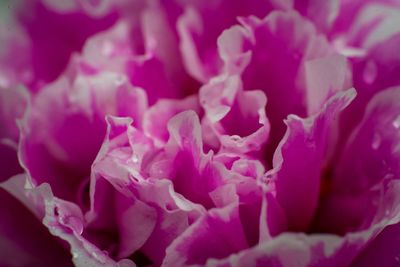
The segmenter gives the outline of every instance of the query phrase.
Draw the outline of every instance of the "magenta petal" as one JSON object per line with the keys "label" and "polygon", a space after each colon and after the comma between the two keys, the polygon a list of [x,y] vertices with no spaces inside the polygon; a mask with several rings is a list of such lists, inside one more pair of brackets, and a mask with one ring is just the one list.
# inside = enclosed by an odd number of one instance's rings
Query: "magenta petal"
{"label": "magenta petal", "polygon": [[[157,222],[159,220],[156,209],[138,199],[132,194],[127,195],[126,192],[121,192],[119,187],[111,185],[108,181],[104,181],[101,175],[98,175],[95,186],[93,199],[94,210],[96,214],[95,218],[91,213],[91,222],[87,227],[85,235],[88,239],[101,248],[107,250],[110,256],[120,259],[129,257],[139,250],[148,240],[153,233]],[[106,211],[111,209],[116,211],[113,215]]]}
{"label": "magenta petal", "polygon": [[237,207],[232,205],[225,208],[210,210],[207,215],[199,220],[190,227],[167,248],[167,254],[162,266],[184,266],[194,264],[204,265],[210,258],[222,258],[246,248],[247,244],[242,228]]}
{"label": "magenta petal", "polygon": [[104,119],[107,114],[113,115],[130,116],[134,119],[136,125],[140,125],[143,112],[147,105],[146,96],[142,89],[132,87],[123,75],[105,72],[94,76],[78,75],[71,86],[69,81],[63,77],[59,80],[45,88],[34,97],[22,124],[22,137],[20,147],[20,155],[22,163],[31,176],[35,184],[39,184],[43,182],[49,182],[57,196],[79,203],[77,196],[79,187],[89,179],[90,173],[90,167],[97,155],[106,134],[106,123]]}
{"label": "magenta petal", "polygon": [[[107,138],[93,166],[94,180],[96,184],[93,188],[92,201],[92,211],[88,214],[93,222],[92,227],[96,226],[105,229],[118,229],[118,257],[141,255],[155,264],[160,264],[165,254],[165,248],[180,234],[185,230],[190,222],[196,219],[203,210],[199,205],[191,203],[175,192],[171,181],[163,179],[144,178],[141,167],[148,159],[157,150],[149,139],[139,131],[130,125],[132,120],[126,118],[109,117]],[[107,201],[112,195],[115,199],[115,206],[111,207],[118,213],[111,217],[103,208],[111,204]],[[105,190],[104,183],[113,184],[114,190]],[[109,221],[108,225],[103,223]],[[154,195],[159,196],[154,199]]]}
{"label": "magenta petal", "polygon": [[198,97],[194,95],[180,100],[161,99],[156,103],[148,109],[144,115],[143,122],[143,128],[144,132],[152,138],[156,144],[160,146],[164,144],[168,141],[169,137],[169,133],[167,127],[168,121],[177,114],[188,110],[192,110],[199,114],[200,112],[200,107],[198,101]]}
{"label": "magenta petal", "polygon": [[[334,124],[335,120],[339,114],[352,100],[355,96],[355,90],[351,89],[342,93],[339,93],[329,100],[319,114],[306,120],[295,116],[289,116],[287,121],[288,129],[274,156],[273,164],[274,168],[269,174],[275,175],[276,191],[278,201],[282,206],[286,214],[288,221],[289,229],[296,230],[303,230],[307,229],[316,210],[318,202],[320,186],[320,175],[325,163],[329,147],[329,143],[332,139],[331,133],[334,129]],[[308,160],[304,161],[298,159],[306,154]]]}
{"label": "magenta petal", "polygon": [[398,249],[400,242],[399,234],[400,228],[400,224],[398,223],[388,227],[377,236],[363,251],[356,259],[351,265],[352,267],[371,266],[377,265],[388,266],[396,266],[399,262],[399,254]]}
{"label": "magenta petal", "polygon": [[[13,19],[2,21],[0,28],[0,39],[2,44],[0,56],[0,88],[12,88],[19,85],[20,83],[25,84],[31,84],[35,78],[33,75],[33,67],[31,61],[31,42],[22,26],[14,17]],[[10,3],[10,8],[14,10],[15,6]]]}
{"label": "magenta petal", "polygon": [[[266,99],[265,94],[261,91],[243,91],[241,82],[239,76],[234,76],[226,77],[223,76],[210,80],[211,81],[200,89],[200,101],[206,113],[206,118],[203,122],[203,127],[208,127],[212,129],[220,144],[220,151],[228,151],[238,153],[246,153],[260,150],[262,146],[267,140],[269,132],[269,123],[265,114]],[[212,138],[209,133],[205,138]],[[212,141],[209,141],[209,145],[212,146]]]}
{"label": "magenta petal", "polygon": [[[81,49],[86,39],[91,35],[107,28],[112,25],[116,19],[115,14],[110,14],[103,18],[92,18],[81,11],[62,14],[56,12],[50,9],[38,1],[31,1],[22,5],[20,12],[20,17],[23,25],[31,41],[31,51],[34,80],[32,89],[37,90],[43,82],[50,82],[56,79],[63,71],[67,64],[72,53]],[[61,30],[62,35],[58,34]]]}
{"label": "magenta petal", "polygon": [[[151,167],[150,177],[167,177],[173,181],[175,191],[181,194],[190,201],[201,204],[208,208],[213,206],[209,193],[215,189],[221,182],[221,178],[219,173],[212,164],[211,159],[211,153],[205,155],[203,151],[203,146],[201,132],[201,126],[197,114],[193,111],[185,111],[173,117],[168,123],[169,139],[164,149],[164,152],[158,156],[149,167]],[[191,179],[186,178],[191,176]]]}
{"label": "magenta petal", "polygon": [[17,124],[17,120],[22,118],[26,109],[27,103],[29,98],[29,94],[25,89],[20,87],[16,87],[4,88],[0,86],[0,126],[1,124],[0,133],[0,139],[9,139],[16,142],[19,138],[19,130]]}
{"label": "magenta petal", "polygon": [[[118,263],[113,260],[104,252],[89,242],[81,235],[84,230],[84,221],[82,213],[78,206],[70,202],[59,199],[53,196],[51,189],[47,183],[32,189],[23,189],[20,182],[29,181],[29,179],[20,179],[19,181],[13,180],[2,185],[8,190],[30,209],[30,211],[37,215],[39,218],[43,218],[43,223],[53,235],[65,241],[69,244],[71,254],[68,258],[77,266],[85,266],[89,264],[91,266],[135,266],[130,260],[124,260]],[[19,188],[14,186],[19,185]],[[29,186],[29,183],[25,186]],[[46,256],[45,258],[50,259]]]}
{"label": "magenta petal", "polygon": [[[368,227],[376,212],[376,205],[373,200],[370,190],[376,186],[380,185],[387,180],[396,179],[400,173],[399,164],[398,139],[399,133],[398,128],[399,106],[396,100],[399,96],[400,90],[396,87],[385,90],[379,93],[370,101],[363,119],[350,137],[347,144],[342,152],[341,157],[335,170],[332,179],[331,191],[322,205],[319,224],[326,229],[334,230],[337,232],[344,232]],[[332,224],[332,218],[335,218],[335,224]],[[337,217],[338,213],[342,216]]]}
{"label": "magenta petal", "polygon": [[354,86],[359,91],[359,96],[349,109],[343,116],[343,128],[345,133],[343,137],[344,141],[362,118],[363,113],[368,103],[374,95],[387,88],[399,85],[400,59],[395,52],[400,42],[400,31],[395,27],[389,27],[386,25],[396,25],[399,15],[399,7],[392,7],[388,0],[388,3],[377,3],[363,6],[358,3],[356,21],[351,25],[352,27],[348,34],[348,40],[337,39],[339,44],[343,42],[345,47],[341,49],[343,54],[348,54],[348,50],[355,50],[360,52],[353,55],[347,55],[352,58]]}
{"label": "magenta petal", "polygon": [[[391,231],[395,228],[399,221],[399,181],[391,181],[381,188],[377,190],[382,203],[379,208],[379,212],[373,225],[368,229],[349,233],[342,237],[330,234],[315,234],[309,235],[302,233],[283,233],[271,240],[268,240],[248,249],[242,251],[237,254],[221,260],[210,260],[208,266],[319,266],[349,266],[359,256],[355,262],[359,264],[364,262],[368,259],[368,255],[364,253],[359,254],[368,246],[366,252],[375,253],[383,250],[387,251],[387,255],[393,255],[392,247],[385,247],[395,244],[398,238],[388,238],[386,232]],[[383,238],[392,243],[382,244]],[[393,262],[390,258],[383,262]]]}
{"label": "magenta petal", "polygon": [[[26,180],[26,176],[17,176],[12,178],[6,183],[0,184],[0,197],[2,204],[0,210],[1,216],[0,233],[0,254],[2,265],[7,266],[72,266],[71,260],[71,256],[66,247],[58,239],[51,235],[39,219],[34,214],[34,210],[30,210],[30,207],[23,206],[25,203],[20,202],[18,198],[26,198],[23,192],[17,192],[16,190],[24,191],[23,185]],[[16,195],[16,199],[11,195],[10,190],[12,194]],[[29,222],[29,227],[26,227],[26,222]]]}
{"label": "magenta petal", "polygon": [[[193,77],[200,81],[205,82],[211,77],[219,73],[222,63],[218,57],[218,53],[216,44],[216,40],[223,30],[237,23],[236,17],[254,15],[260,17],[267,15],[272,9],[288,9],[291,5],[290,1],[272,1],[268,0],[260,2],[251,0],[246,2],[234,0],[232,1],[221,0],[212,5],[206,5],[200,1],[197,5],[187,7],[177,23],[177,27],[181,43],[180,48],[183,55],[183,59],[187,70]],[[219,15],[221,11],[225,14],[223,16]]]}
{"label": "magenta petal", "polygon": [[[340,1],[340,8],[338,16],[335,22],[333,30],[333,34],[340,34],[346,31],[350,36],[355,32],[350,29],[354,26],[361,26],[365,23],[369,24],[372,21],[368,19],[363,19],[363,23],[357,23],[357,21],[360,17],[364,17],[364,14],[372,14],[379,15],[380,11],[386,9],[390,9],[394,11],[400,7],[399,3],[395,0],[366,0],[368,1],[360,0],[356,0],[352,1]],[[366,27],[366,33],[373,28],[370,27],[376,25],[377,19],[373,23]],[[368,10],[368,12],[364,11]],[[366,12],[363,14],[361,13]]]}
{"label": "magenta petal", "polygon": [[105,253],[81,236],[83,219],[79,209],[76,205],[52,197],[45,186],[42,186],[38,189],[45,202],[46,214],[43,220],[44,224],[48,227],[51,233],[63,239],[69,243],[71,248],[72,259],[75,265],[80,266],[90,265],[93,266],[102,266],[106,265],[113,266],[135,266],[135,264],[128,260],[122,260],[119,264],[113,260]]}
{"label": "magenta petal", "polygon": [[[127,72],[129,77],[132,84],[144,88],[148,92],[149,98],[149,103],[154,104],[159,98],[175,98],[179,96],[179,92],[177,92],[178,87],[175,87],[164,66],[161,61],[152,55],[146,55],[140,59],[134,60],[127,62]],[[157,78],[154,76],[157,72]]]}
{"label": "magenta petal", "polygon": [[[267,223],[266,217],[260,213],[263,199],[263,192],[257,181],[262,176],[261,172],[254,177],[248,176],[254,173],[244,173],[241,168],[252,167],[256,167],[257,162],[248,160],[238,160],[234,162],[231,170],[220,168],[225,179],[225,184],[219,187],[210,193],[212,199],[218,208],[209,210],[208,213],[199,219],[193,224],[168,247],[166,257],[163,263],[166,267],[177,263],[178,266],[197,265],[207,264],[215,259],[219,259],[227,257],[241,250],[258,243],[260,236],[260,225],[264,226],[264,219]],[[265,209],[270,217],[268,220],[273,225],[273,220],[279,224],[276,214],[279,214],[274,211],[274,203],[270,203],[271,205]],[[269,203],[273,199],[268,198]]]}
{"label": "magenta petal", "polygon": [[308,114],[315,114],[322,109],[324,104],[331,96],[345,88],[351,88],[351,78],[348,63],[345,57],[338,55],[332,55],[327,57],[308,60],[305,64],[305,73],[307,96],[307,108]]}
{"label": "magenta petal", "polygon": [[16,148],[14,143],[11,142],[11,143],[3,141],[0,141],[0,182],[3,182],[12,177],[12,176],[23,172],[23,170],[19,163],[17,155],[17,148]]}
{"label": "magenta petal", "polygon": [[83,11],[88,14],[94,17],[101,17],[105,15],[110,13],[112,6],[112,1],[107,0],[91,1],[74,0],[62,2],[54,0],[41,0],[44,4],[60,13],[67,13],[79,11]]}
{"label": "magenta petal", "polygon": [[[216,72],[216,66],[210,65],[207,66],[207,69],[214,68],[210,70],[203,70],[203,65],[200,58],[197,54],[197,49],[196,44],[199,42],[196,42],[194,36],[201,34],[203,30],[201,24],[201,17],[199,13],[195,9],[191,8],[187,8],[182,16],[179,18],[177,26],[181,41],[180,47],[184,56],[184,62],[188,71],[192,76],[198,80],[206,80],[207,76],[211,76],[212,71]],[[216,57],[214,53],[214,60],[216,60]]]}
{"label": "magenta petal", "polygon": [[319,30],[323,32],[329,32],[329,31],[335,22],[337,17],[339,14],[339,10],[341,3],[347,1],[331,0],[324,1],[312,0],[299,0],[295,2],[294,7],[304,16],[312,20]]}
{"label": "magenta petal", "polygon": [[21,119],[25,111],[28,100],[27,92],[23,89],[18,87],[16,88],[4,88],[0,87],[0,182],[4,181],[16,174],[23,172],[18,160],[17,155],[19,137],[19,133],[17,125],[17,120]]}
{"label": "magenta petal", "polygon": [[[13,266],[143,266],[322,267],[388,265],[400,262],[397,233],[400,220],[400,103],[400,5],[399,0],[200,0],[22,0],[16,4],[6,0],[0,21],[0,198],[0,265]],[[32,220],[30,228],[22,224]]]}
{"label": "magenta petal", "polygon": [[[137,37],[134,41],[130,39],[130,31],[133,30],[126,21],[121,21],[114,26],[106,31],[101,32],[89,38],[83,46],[81,54],[75,55],[80,63],[82,69],[90,74],[92,72],[111,71],[123,74],[125,71],[125,63],[136,54],[135,47],[139,47],[143,45],[143,40]],[[75,57],[70,60],[77,60]]]}
{"label": "magenta petal", "polygon": [[[146,242],[153,230],[156,222],[156,210],[134,197],[126,187],[130,184],[129,172],[129,168],[133,168],[142,158],[137,150],[135,155],[128,150],[129,142],[128,134],[133,134],[134,129],[131,125],[133,119],[125,118],[107,117],[108,126],[106,139],[92,167],[92,174],[90,187],[91,193],[91,209],[87,216],[90,221],[87,234],[87,237],[94,240],[100,246],[105,248],[117,258],[128,257],[140,248]],[[105,207],[115,210],[115,213],[110,214]],[[104,239],[99,238],[104,232]]]}
{"label": "magenta petal", "polygon": [[288,224],[287,220],[286,215],[280,204],[277,199],[273,193],[266,191],[262,200],[262,207],[260,219],[260,235],[259,240],[260,242],[267,241],[276,236],[280,234],[288,229]]}
{"label": "magenta petal", "polygon": [[319,34],[312,23],[294,11],[286,12],[274,11],[261,20],[254,17],[240,18],[242,27],[237,26],[227,30],[221,35],[218,45],[221,56],[224,61],[224,70],[230,74],[237,74],[241,76],[244,90],[260,89],[265,92],[269,102],[266,108],[266,114],[271,124],[271,129],[266,155],[269,162],[277,144],[284,134],[284,129],[283,119],[290,114],[301,116],[311,115],[318,111],[326,100],[336,92],[349,88],[351,75],[345,58],[337,55],[325,37]]}
{"label": "magenta petal", "polygon": [[[23,121],[21,132],[20,156],[22,162],[32,177],[35,184],[39,184],[43,182],[50,182],[56,195],[69,199],[75,199],[73,194],[77,191],[76,189],[82,180],[89,176],[90,172],[90,165],[95,156],[103,138],[102,133],[105,130],[99,118],[92,120],[84,113],[80,113],[68,111],[69,99],[68,92],[69,86],[66,80],[61,80],[56,83],[46,88],[34,99],[32,104]],[[80,131],[84,132],[86,136],[82,136]]]}
{"label": "magenta petal", "polygon": [[[115,201],[113,209],[117,212],[112,220],[118,224],[121,244],[118,246],[120,250],[119,255],[128,256],[142,246],[153,230],[155,222],[155,210],[133,197],[132,193],[126,188],[131,183],[130,178],[130,170],[140,165],[143,159],[143,155],[139,149],[141,148],[145,151],[152,148],[152,144],[145,139],[141,140],[135,139],[135,144],[130,148],[130,137],[136,137],[136,130],[131,126],[132,120],[128,118],[107,117],[108,127],[107,136],[99,154],[93,165],[93,173],[91,184],[91,199],[92,209],[90,213],[90,217],[96,216],[98,220],[110,215],[102,210],[105,204],[107,206],[106,195],[110,194],[114,196]],[[136,220],[144,219],[148,217],[147,223],[139,223],[139,227],[131,228],[127,226]],[[134,212],[135,210],[139,211],[135,216]]]}
{"label": "magenta petal", "polygon": [[[347,145],[344,150],[335,175],[334,188],[342,192],[361,192],[380,182],[385,178],[396,177],[400,175],[399,152],[399,144],[398,140],[399,136],[400,119],[399,112],[400,106],[397,100],[400,96],[400,87],[394,87],[383,91],[375,96],[369,103],[366,112],[362,121],[350,137]],[[346,177],[353,177],[350,181]],[[345,183],[347,186],[340,186]]]}

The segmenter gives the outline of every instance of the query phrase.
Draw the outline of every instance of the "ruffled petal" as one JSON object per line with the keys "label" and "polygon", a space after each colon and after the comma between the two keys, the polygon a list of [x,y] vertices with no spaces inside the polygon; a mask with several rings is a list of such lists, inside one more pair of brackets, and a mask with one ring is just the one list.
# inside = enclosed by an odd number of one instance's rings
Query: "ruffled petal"
{"label": "ruffled petal", "polygon": [[167,125],[170,119],[179,113],[185,111],[192,110],[201,115],[200,106],[198,102],[198,97],[195,95],[193,95],[179,100],[162,99],[152,106],[145,112],[143,120],[143,129],[146,134],[151,137],[158,146],[162,146],[166,144],[169,138],[169,134],[168,130]]}
{"label": "ruffled petal", "polygon": [[[211,77],[217,74],[222,66],[220,59],[219,60],[216,44],[217,37],[221,34],[223,30],[235,24],[237,17],[242,16],[254,15],[261,18],[269,13],[272,9],[288,9],[292,5],[291,1],[241,1],[229,1],[223,0],[217,1],[211,5],[206,5],[202,2],[196,3],[195,5],[186,7],[184,12],[177,22],[177,28],[181,42],[180,47],[186,69],[193,77],[200,81],[205,82]],[[220,12],[224,12],[224,16],[220,16]]]}
{"label": "ruffled petal", "polygon": [[[63,71],[67,64],[72,53],[80,50],[87,38],[93,34],[110,27],[115,21],[117,17],[114,13],[100,18],[94,18],[89,16],[80,10],[71,10],[71,12],[61,14],[45,5],[40,1],[28,1],[17,10],[20,21],[30,41],[29,46],[31,57],[29,64],[32,65],[32,79],[31,83],[27,84],[31,90],[39,90],[44,84],[55,80]],[[62,36],[57,33],[63,32]]]}
{"label": "ruffled petal", "polygon": [[394,1],[389,0],[387,1],[347,1],[341,4],[341,15],[338,19],[332,33],[334,40],[334,44],[339,52],[352,60],[354,86],[358,91],[358,97],[350,107],[343,115],[342,121],[343,127],[342,142],[340,146],[344,146],[345,142],[354,128],[361,120],[365,109],[368,103],[375,94],[390,87],[399,85],[400,61],[395,51],[400,41],[400,29],[397,27],[400,9],[400,5]]}
{"label": "ruffled petal", "polygon": [[214,137],[209,133],[204,137],[212,140],[206,141],[211,148],[213,145],[213,138],[217,138],[219,144],[214,150],[220,149],[222,152],[226,151],[236,153],[242,153],[255,152],[260,150],[263,144],[267,142],[270,126],[265,114],[266,99],[265,94],[261,91],[243,91],[241,82],[239,77],[235,76],[227,77],[222,76],[211,80],[208,84],[202,87],[200,91],[200,101],[206,113],[206,118],[203,122],[203,127],[209,127],[214,133]]}
{"label": "ruffled petal", "polygon": [[179,266],[204,265],[211,258],[223,258],[231,254],[239,251],[247,247],[247,243],[240,219],[237,207],[233,205],[220,209],[214,209],[209,211],[207,215],[203,217],[191,226],[167,248],[167,254],[163,262],[163,266]]}
{"label": "ruffled petal", "polygon": [[[361,231],[356,231],[349,233],[342,237],[330,234],[283,233],[271,240],[268,240],[248,249],[243,250],[226,258],[217,260],[213,259],[209,260],[207,266],[295,266],[333,266],[364,266],[368,259],[371,260],[368,264],[376,261],[381,262],[396,262],[396,257],[392,258],[389,256],[396,255],[391,245],[395,244],[398,240],[393,234],[390,238],[387,233],[396,233],[397,226],[399,222],[399,182],[391,180],[379,189],[379,193],[376,195],[381,203],[380,207],[374,222],[369,228]],[[382,259],[381,255],[388,255],[388,258]],[[383,244],[383,240],[390,242]],[[377,252],[383,252],[378,256]]]}
{"label": "ruffled petal", "polygon": [[[368,105],[366,112],[362,121],[349,139],[346,147],[343,152],[341,159],[336,170],[334,183],[333,187],[344,192],[358,192],[369,189],[374,185],[381,182],[386,177],[391,177],[396,178],[400,175],[399,154],[399,149],[400,107],[397,100],[400,96],[400,87],[394,87],[383,91],[375,96]],[[350,181],[347,177],[353,177]],[[345,183],[347,186],[340,186]]]}
{"label": "ruffled petal", "polygon": [[299,1],[294,1],[294,5],[295,9],[299,11],[299,13],[313,21],[319,31],[324,32],[329,32],[336,21],[337,17],[339,13],[341,2],[345,2],[347,1],[331,0],[324,1],[312,0],[305,1],[301,0]]}
{"label": "ruffled petal", "polygon": [[[118,257],[132,256],[134,260],[141,261],[138,257],[144,258],[154,264],[159,264],[164,256],[166,247],[180,234],[187,228],[189,224],[199,216],[204,210],[201,206],[188,201],[174,191],[173,185],[170,180],[146,178],[141,169],[141,165],[145,165],[153,153],[157,151],[150,139],[130,125],[132,120],[125,118],[118,118],[108,117],[108,136],[93,166],[92,189],[92,210],[86,215],[96,224],[100,226],[99,222],[105,222],[110,215],[104,211],[104,206],[109,205],[104,195],[111,195],[109,191],[104,191],[104,181],[113,185],[119,196],[114,208],[117,212],[111,220],[118,231],[119,238],[118,250]],[[107,228],[112,229],[111,224]],[[154,199],[154,195],[159,196]],[[133,223],[137,227],[132,227]]]}
{"label": "ruffled petal", "polygon": [[[334,231],[341,233],[361,228],[365,228],[369,226],[376,212],[376,204],[371,196],[370,189],[382,184],[386,180],[398,179],[400,172],[398,161],[399,154],[398,149],[399,145],[398,141],[399,137],[398,124],[399,108],[397,100],[400,91],[398,87],[390,88],[376,95],[369,104],[363,119],[350,138],[341,155],[341,157],[332,175],[332,182],[329,193],[322,204],[319,219],[320,228],[325,230]],[[332,218],[335,218],[335,225],[332,224]],[[343,216],[344,213],[349,216]]]}
{"label": "ruffled petal", "polygon": [[159,178],[168,178],[173,182],[175,191],[181,194],[193,202],[201,204],[208,208],[213,205],[208,193],[217,188],[221,181],[221,176],[211,162],[211,153],[205,155],[203,151],[203,144],[201,134],[201,126],[197,114],[193,111],[185,111],[173,117],[168,124],[169,138],[168,142],[162,152],[154,158],[154,160],[148,164],[146,168],[150,177]]}
{"label": "ruffled petal", "polygon": [[0,182],[4,181],[9,178],[19,173],[23,172],[17,157],[17,152],[19,137],[19,131],[17,125],[17,121],[23,117],[29,97],[24,89],[19,87],[15,88],[4,88],[0,87],[0,163]]}
{"label": "ruffled petal", "polygon": [[[0,255],[2,259],[2,264],[6,266],[72,266],[70,259],[71,257],[67,249],[61,241],[51,235],[35,214],[35,206],[24,206],[24,204],[33,204],[24,194],[24,184],[26,180],[25,175],[20,175],[9,179],[7,182],[0,184],[0,198],[2,203],[0,211],[1,215],[0,238]],[[29,222],[29,227],[26,227],[26,222]]]}
{"label": "ruffled petal", "polygon": [[[332,136],[337,118],[340,113],[355,97],[355,90],[351,89],[342,93],[339,93],[329,100],[319,114],[307,119],[302,119],[295,116],[289,116],[287,121],[288,129],[284,137],[278,147],[274,155],[273,168],[266,176],[272,176],[275,183],[277,200],[282,206],[287,217],[289,229],[294,230],[306,230],[310,224],[317,207],[321,181],[321,172],[327,160],[329,149],[334,136]],[[299,158],[306,156],[307,160],[299,160]]]}
{"label": "ruffled petal", "polygon": [[294,11],[281,12],[274,11],[262,20],[253,17],[241,18],[242,27],[235,26],[225,31],[219,39],[219,49],[224,62],[224,70],[231,74],[238,74],[242,78],[244,90],[262,89],[267,96],[269,103],[266,107],[266,114],[271,124],[271,130],[267,150],[267,161],[271,160],[272,154],[283,135],[285,127],[282,121],[288,114],[295,114],[299,116],[313,115],[321,108],[328,98],[338,92],[349,88],[351,84],[348,64],[345,58],[337,55],[324,36],[318,34],[313,24]]}
{"label": "ruffled petal", "polygon": [[37,189],[45,204],[45,215],[43,222],[49,229],[52,234],[61,238],[68,242],[71,248],[72,260],[76,266],[136,266],[132,261],[124,259],[119,262],[115,261],[108,256],[107,252],[101,250],[88,241],[81,235],[83,230],[83,218],[80,209],[72,203],[63,201],[57,198],[52,197],[50,189],[44,185],[42,185]]}
{"label": "ruffled petal", "polygon": [[114,115],[131,116],[134,120],[136,125],[140,125],[143,112],[146,107],[146,96],[142,89],[131,86],[125,77],[118,74],[104,72],[92,77],[78,76],[72,86],[68,80],[63,78],[43,89],[39,94],[35,96],[23,121],[21,129],[22,133],[19,153],[22,163],[33,179],[34,184],[39,184],[43,182],[49,182],[57,196],[77,203],[77,196],[78,188],[90,178],[90,167],[100,148],[106,133],[106,124],[104,117],[108,114]]}

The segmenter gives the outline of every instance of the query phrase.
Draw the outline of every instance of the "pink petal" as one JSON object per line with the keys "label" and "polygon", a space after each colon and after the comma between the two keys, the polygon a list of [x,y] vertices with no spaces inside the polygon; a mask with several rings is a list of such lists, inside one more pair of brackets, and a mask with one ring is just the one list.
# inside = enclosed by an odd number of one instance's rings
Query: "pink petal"
{"label": "pink petal", "polygon": [[[221,151],[228,151],[238,153],[246,153],[260,150],[263,144],[267,141],[269,130],[269,123],[265,115],[266,97],[262,91],[247,91],[243,92],[240,80],[238,76],[226,77],[221,77],[213,79],[207,84],[201,88],[200,95],[200,101],[206,113],[205,126],[211,128],[219,142]],[[214,138],[211,136],[206,136],[206,138]],[[213,145],[211,140],[210,145]]]}
{"label": "pink petal", "polygon": [[[355,96],[355,90],[353,89],[337,94],[329,100],[319,114],[307,119],[302,119],[295,116],[290,116],[287,121],[288,129],[277,150],[274,156],[273,165],[274,169],[267,175],[275,175],[276,196],[278,201],[284,210],[288,220],[289,229],[298,230],[306,230],[310,223],[316,210],[318,202],[321,178],[320,173],[324,166],[332,136],[330,136],[335,126],[334,124],[335,120],[340,113],[352,100]],[[307,155],[307,161],[298,160],[305,155]]]}

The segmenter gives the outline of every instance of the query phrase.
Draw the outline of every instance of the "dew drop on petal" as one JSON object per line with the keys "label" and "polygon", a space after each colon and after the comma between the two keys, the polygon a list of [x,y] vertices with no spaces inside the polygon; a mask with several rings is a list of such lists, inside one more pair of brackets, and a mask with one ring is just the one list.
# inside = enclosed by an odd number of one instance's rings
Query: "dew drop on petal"
{"label": "dew drop on petal", "polygon": [[375,80],[377,76],[377,68],[376,64],[372,61],[368,61],[364,69],[363,75],[364,81],[368,84],[372,84]]}
{"label": "dew drop on petal", "polygon": [[137,155],[135,154],[133,154],[131,158],[131,161],[134,163],[138,163],[139,159]]}
{"label": "dew drop on petal", "polygon": [[399,129],[400,127],[400,115],[397,115],[397,116],[393,122],[392,123],[393,127],[397,129]]}
{"label": "dew drop on petal", "polygon": [[390,210],[389,209],[385,209],[385,216],[389,216],[390,214]]}
{"label": "dew drop on petal", "polygon": [[375,151],[376,150],[380,147],[382,139],[380,135],[377,133],[375,133],[373,137],[372,143],[372,147]]}
{"label": "dew drop on petal", "polygon": [[400,154],[400,143],[396,144],[398,145],[395,145],[392,151],[393,154]]}

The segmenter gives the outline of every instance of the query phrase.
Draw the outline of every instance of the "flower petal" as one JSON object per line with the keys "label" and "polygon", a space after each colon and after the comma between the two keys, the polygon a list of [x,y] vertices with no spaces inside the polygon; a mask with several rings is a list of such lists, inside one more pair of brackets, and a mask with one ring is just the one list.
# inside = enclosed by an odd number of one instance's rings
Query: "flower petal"
{"label": "flower petal", "polygon": [[[340,113],[352,100],[355,96],[355,90],[351,89],[337,94],[329,100],[319,114],[307,119],[302,119],[296,116],[289,116],[287,123],[288,129],[284,137],[278,147],[274,155],[273,168],[266,176],[272,175],[276,185],[276,196],[278,201],[284,210],[287,216],[289,229],[303,231],[307,229],[316,210],[318,202],[321,179],[321,172],[327,160],[329,146],[332,139],[331,133],[333,132],[335,125],[335,121]],[[307,161],[298,159],[307,155]]]}

